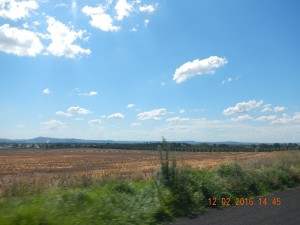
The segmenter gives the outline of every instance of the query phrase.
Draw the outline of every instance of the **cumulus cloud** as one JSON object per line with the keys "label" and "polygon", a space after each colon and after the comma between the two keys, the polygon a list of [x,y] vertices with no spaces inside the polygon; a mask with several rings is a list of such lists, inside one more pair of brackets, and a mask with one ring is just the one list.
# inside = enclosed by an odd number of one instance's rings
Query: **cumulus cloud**
{"label": "cumulus cloud", "polygon": [[91,120],[88,122],[90,126],[98,126],[102,124],[102,123],[101,119],[95,119]]}
{"label": "cumulus cloud", "polygon": [[127,107],[128,108],[134,108],[135,106],[135,105],[131,103],[132,104],[128,104]]}
{"label": "cumulus cloud", "polygon": [[71,106],[73,107],[69,107],[66,112],[60,111],[58,111],[54,114],[61,116],[72,117],[74,114],[85,115],[93,113],[87,109],[83,108],[79,106]]}
{"label": "cumulus cloud", "polygon": [[84,39],[83,36],[86,32],[82,30],[77,31],[79,32],[73,30],[64,24],[52,17],[48,17],[47,21],[48,25],[47,31],[49,32],[49,37],[51,41],[50,45],[47,47],[47,51],[51,54],[55,56],[61,57],[62,56],[69,58],[73,58],[87,54],[87,55],[91,53],[90,49],[84,49],[78,45],[74,44],[74,42],[78,39]]}
{"label": "cumulus cloud", "polygon": [[43,90],[42,93],[45,94],[50,94],[51,93],[49,89],[50,88],[47,88]]}
{"label": "cumulus cloud", "polygon": [[81,115],[85,115],[93,113],[92,112],[84,108],[82,108],[79,106],[72,106],[74,107],[69,107],[67,111],[68,113],[72,113],[72,114],[76,113]]}
{"label": "cumulus cloud", "polygon": [[174,118],[169,118],[165,120],[168,122],[180,122],[189,121],[190,119],[189,118],[179,117],[172,117]]}
{"label": "cumulus cloud", "polygon": [[113,25],[113,20],[111,16],[109,14],[105,13],[105,9],[103,6],[93,7],[88,6],[84,6],[82,9],[82,12],[86,15],[91,17],[91,20],[89,21],[90,25],[96,28],[106,32],[111,31],[117,31],[121,28],[120,27]]}
{"label": "cumulus cloud", "polygon": [[28,17],[30,14],[32,12],[37,9],[38,9],[39,6],[37,2],[33,0],[16,1],[14,0],[1,0],[0,3],[0,17],[1,17],[15,21],[19,20],[20,19]]}
{"label": "cumulus cloud", "polygon": [[273,108],[272,110],[271,105],[271,104],[268,104],[264,105],[262,110],[260,111],[265,113],[268,112],[274,112],[272,111],[277,112],[281,112],[286,110],[286,108],[282,106],[278,106]]}
{"label": "cumulus cloud", "polygon": [[262,100],[258,101],[254,100],[249,100],[251,101],[238,103],[235,106],[231,107],[228,108],[223,111],[223,114],[226,115],[245,113],[248,112],[253,109],[256,108],[260,107],[263,103],[263,101]]}
{"label": "cumulus cloud", "polygon": [[156,8],[158,5],[158,3],[154,4],[141,6],[139,7],[139,11],[143,12],[152,13],[156,10]]}
{"label": "cumulus cloud", "polygon": [[246,115],[242,115],[235,118],[232,118],[231,121],[238,122],[247,120],[251,120],[254,118],[249,115],[247,113]]}
{"label": "cumulus cloud", "polygon": [[295,112],[297,113],[294,113],[293,119],[296,121],[300,121],[300,112]]}
{"label": "cumulus cloud", "polygon": [[116,14],[117,12],[116,20],[120,20],[119,21],[123,20],[124,17],[128,17],[133,8],[132,9],[132,5],[131,5],[125,0],[118,0],[118,1],[115,6]]}
{"label": "cumulus cloud", "polygon": [[272,112],[272,109],[270,108],[270,104],[266,105],[265,105],[263,109],[260,111],[264,113],[268,112]]}
{"label": "cumulus cloud", "polygon": [[286,108],[284,107],[274,107],[274,112],[281,112],[286,110]]}
{"label": "cumulus cloud", "polygon": [[98,95],[98,92],[92,91],[88,93],[79,93],[79,95],[84,96],[94,96]]}
{"label": "cumulus cloud", "polygon": [[174,75],[173,76],[173,80],[177,83],[181,83],[187,79],[197,75],[209,74],[213,74],[215,73],[215,69],[225,65],[228,62],[226,58],[221,58],[217,56],[211,56],[211,57],[201,60],[197,59],[191,62],[188,62],[182,65],[178,68],[176,70]]}
{"label": "cumulus cloud", "polygon": [[300,123],[300,112],[295,112],[293,116],[289,116],[288,114],[284,114],[280,117],[276,117],[278,118],[276,119],[272,121],[271,120],[271,124],[279,124],[296,123]]}
{"label": "cumulus cloud", "polygon": [[33,32],[27,30],[15,28],[16,27],[10,27],[9,24],[5,24],[0,27],[0,51],[4,52],[8,54],[13,54],[19,56],[35,56],[39,54],[42,50],[43,49],[43,45],[40,40],[38,36]]}
{"label": "cumulus cloud", "polygon": [[140,112],[137,116],[139,120],[160,120],[161,118],[161,116],[165,115],[167,112],[165,108],[161,108],[159,109],[155,109],[151,111],[141,113]]}
{"label": "cumulus cloud", "polygon": [[62,116],[71,117],[73,116],[73,114],[69,112],[58,111],[54,114]]}
{"label": "cumulus cloud", "polygon": [[293,117],[292,117],[287,114],[283,114],[282,117],[277,118],[277,119],[272,121],[271,124],[285,124],[289,123],[293,121]]}
{"label": "cumulus cloud", "polygon": [[180,109],[179,113],[181,114],[185,113],[185,110],[184,109]]}
{"label": "cumulus cloud", "polygon": [[45,129],[52,130],[60,129],[61,128],[65,128],[66,126],[67,125],[59,120],[49,120],[51,121],[43,122],[40,124],[43,125]]}
{"label": "cumulus cloud", "polygon": [[110,119],[111,118],[116,118],[120,119],[125,117],[126,116],[121,113],[114,113],[116,114],[112,114],[106,117]]}
{"label": "cumulus cloud", "polygon": [[277,119],[277,116],[275,115],[272,115],[268,116],[261,116],[255,119],[257,121],[265,122],[266,121],[272,121]]}

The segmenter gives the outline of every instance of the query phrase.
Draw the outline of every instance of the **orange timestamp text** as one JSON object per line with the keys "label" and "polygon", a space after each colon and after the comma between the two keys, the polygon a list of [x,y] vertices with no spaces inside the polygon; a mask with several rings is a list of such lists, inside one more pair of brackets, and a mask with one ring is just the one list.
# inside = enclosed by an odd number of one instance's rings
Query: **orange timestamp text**
{"label": "orange timestamp text", "polygon": [[274,198],[269,200],[265,197],[260,197],[256,199],[252,198],[233,198],[235,199],[229,198],[225,198],[225,197],[218,199],[214,197],[210,198],[208,198],[208,205],[211,206],[215,206],[219,205],[224,206],[252,206],[256,204],[263,206],[265,206],[269,204],[276,206],[280,206],[281,204],[281,199],[279,198],[274,197]]}

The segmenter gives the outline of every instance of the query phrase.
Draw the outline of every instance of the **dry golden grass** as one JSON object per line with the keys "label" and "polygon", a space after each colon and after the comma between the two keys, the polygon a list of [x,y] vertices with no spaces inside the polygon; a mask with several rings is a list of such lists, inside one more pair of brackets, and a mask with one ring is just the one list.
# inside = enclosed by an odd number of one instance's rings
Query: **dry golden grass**
{"label": "dry golden grass", "polygon": [[[62,149],[50,150],[28,149],[0,149],[0,192],[5,193],[15,187],[17,192],[25,192],[29,189],[38,192],[51,187],[78,186],[79,181],[83,185],[103,177],[117,178],[124,177],[135,179],[150,179],[154,177],[160,163],[159,153],[156,151],[119,150],[107,149]],[[272,164],[277,160],[288,157],[293,158],[299,158],[299,151],[287,151],[283,152],[249,152],[245,153],[237,152],[175,152],[178,163],[183,163],[193,168],[203,168],[208,169],[213,168],[221,164],[234,161],[246,166],[253,165],[260,166],[264,163]]]}

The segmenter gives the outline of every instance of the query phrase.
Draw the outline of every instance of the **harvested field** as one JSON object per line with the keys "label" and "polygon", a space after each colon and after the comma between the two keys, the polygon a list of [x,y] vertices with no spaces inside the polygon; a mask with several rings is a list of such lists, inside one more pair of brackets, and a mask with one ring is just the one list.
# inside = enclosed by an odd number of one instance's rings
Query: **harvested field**
{"label": "harvested field", "polygon": [[[52,186],[71,186],[77,184],[79,179],[84,178],[85,182],[94,180],[103,177],[129,177],[132,179],[150,179],[155,176],[155,172],[159,167],[159,152],[155,151],[122,150],[106,149],[61,149],[51,150],[29,149],[0,149],[0,191],[9,188],[13,185],[37,186],[40,188]],[[274,160],[287,157],[292,158],[299,157],[299,151],[285,151],[283,152],[248,152],[244,153],[238,152],[176,152],[175,154],[179,164],[185,164],[195,168],[205,168],[210,169],[220,164],[235,161],[246,166],[253,165],[259,166],[263,163],[273,164]]]}

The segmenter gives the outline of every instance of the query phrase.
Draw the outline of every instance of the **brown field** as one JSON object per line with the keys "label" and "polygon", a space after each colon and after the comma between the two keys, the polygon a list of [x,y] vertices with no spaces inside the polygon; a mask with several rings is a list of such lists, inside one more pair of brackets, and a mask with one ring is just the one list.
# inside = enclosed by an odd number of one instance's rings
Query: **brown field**
{"label": "brown field", "polygon": [[[11,189],[12,185],[33,186],[43,187],[64,186],[71,186],[77,182],[79,178],[84,178],[85,182],[94,180],[101,177],[128,177],[132,179],[150,179],[155,177],[155,172],[159,167],[159,153],[156,151],[119,150],[107,149],[63,149],[51,150],[29,149],[0,149],[0,193],[4,190]],[[175,152],[178,163],[187,165],[194,168],[203,168],[210,169],[220,164],[234,161],[245,166],[261,166],[262,163],[274,163],[274,161],[284,158],[299,158],[299,151],[286,151],[282,152],[249,152],[245,153],[237,152]]]}

